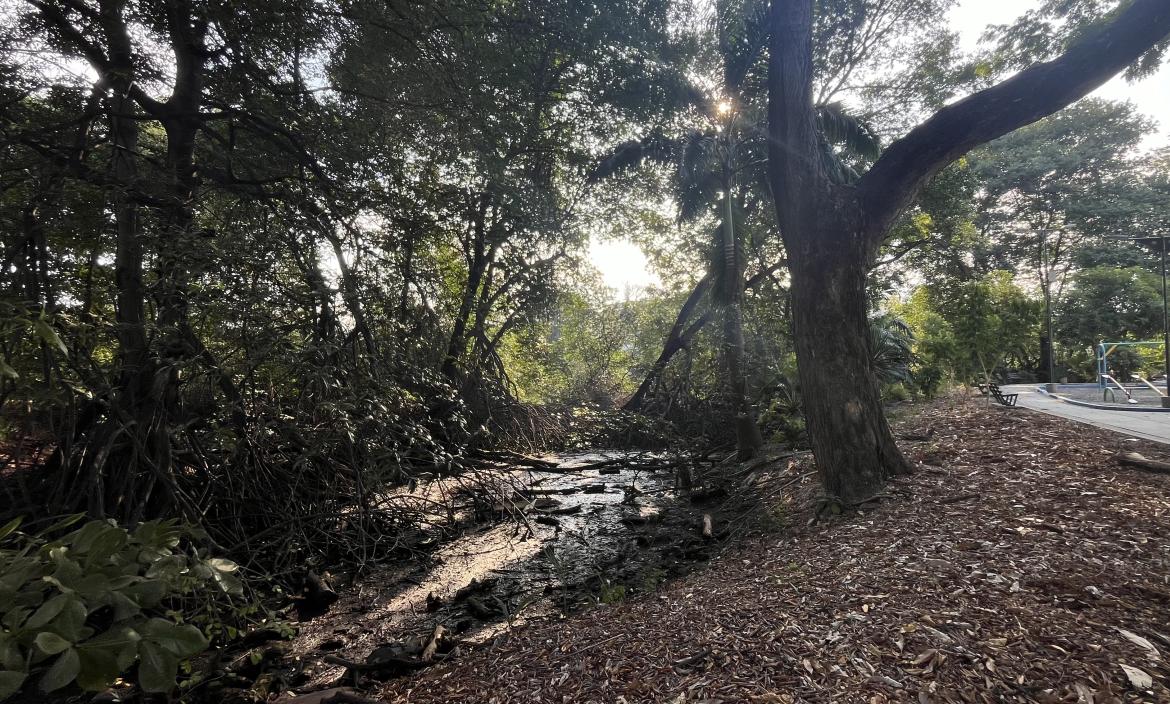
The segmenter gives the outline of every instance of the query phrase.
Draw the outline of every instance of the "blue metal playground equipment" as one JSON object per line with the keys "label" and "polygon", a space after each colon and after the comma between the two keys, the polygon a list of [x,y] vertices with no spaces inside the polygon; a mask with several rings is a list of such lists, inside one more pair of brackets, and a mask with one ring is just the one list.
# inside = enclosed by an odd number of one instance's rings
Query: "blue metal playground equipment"
{"label": "blue metal playground equipment", "polygon": [[[1102,390],[1103,399],[1110,393],[1115,393],[1114,388],[1121,391],[1126,396],[1128,403],[1133,404],[1139,403],[1127,388],[1108,373],[1108,356],[1120,347],[1133,347],[1146,346],[1163,347],[1164,343],[1160,341],[1132,341],[1110,342],[1101,341],[1097,347],[1096,360],[1097,358],[1098,387]],[[1167,394],[1166,389],[1160,389],[1147,380],[1138,376],[1137,380],[1165,398]],[[1170,382],[1168,378],[1165,382]]]}

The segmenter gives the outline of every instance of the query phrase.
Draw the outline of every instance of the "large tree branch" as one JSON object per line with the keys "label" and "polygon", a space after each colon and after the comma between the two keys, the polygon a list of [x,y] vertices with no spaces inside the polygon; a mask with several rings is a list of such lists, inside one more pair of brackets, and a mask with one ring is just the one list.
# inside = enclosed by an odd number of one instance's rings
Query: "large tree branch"
{"label": "large tree branch", "polygon": [[1170,33],[1170,3],[1165,0],[1134,0],[1114,21],[1072,46],[1059,58],[1030,67],[1011,78],[946,107],[891,146],[857,184],[859,199],[865,214],[870,247],[875,252],[890,225],[911,202],[925,182],[952,161],[973,148],[1054,113],[1091,92],[1125,68]]}

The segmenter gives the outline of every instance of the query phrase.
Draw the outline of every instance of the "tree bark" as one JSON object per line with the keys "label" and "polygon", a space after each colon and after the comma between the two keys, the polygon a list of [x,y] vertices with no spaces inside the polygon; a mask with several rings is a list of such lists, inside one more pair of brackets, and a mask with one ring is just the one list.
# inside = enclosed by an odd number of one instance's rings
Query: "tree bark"
{"label": "tree bark", "polygon": [[489,192],[479,195],[478,202],[473,209],[472,224],[472,241],[468,250],[468,276],[459,310],[456,315],[441,369],[444,375],[451,379],[455,377],[459,360],[466,351],[467,331],[468,319],[475,304],[482,280],[490,259],[494,258],[494,246],[489,253],[487,242],[488,231],[486,220],[491,201]]}
{"label": "tree bark", "polygon": [[856,255],[856,251],[842,246],[841,227],[818,229],[815,223],[808,223],[803,237],[789,247],[792,277],[791,300],[801,398],[806,425],[826,497],[850,506],[874,496],[889,477],[910,472],[910,466],[899,451],[883,411],[879,387],[872,369],[866,290],[867,266]]}
{"label": "tree bark", "polygon": [[878,385],[871,367],[865,283],[870,261],[861,210],[850,188],[832,183],[821,161],[811,99],[812,66],[811,53],[812,0],[776,0],[773,4],[774,27],[769,82],[770,175],[779,225],[786,249],[792,281],[790,294],[802,404],[809,437],[827,498],[849,505],[871,498],[890,476],[908,471],[909,465],[900,453],[883,413]]}

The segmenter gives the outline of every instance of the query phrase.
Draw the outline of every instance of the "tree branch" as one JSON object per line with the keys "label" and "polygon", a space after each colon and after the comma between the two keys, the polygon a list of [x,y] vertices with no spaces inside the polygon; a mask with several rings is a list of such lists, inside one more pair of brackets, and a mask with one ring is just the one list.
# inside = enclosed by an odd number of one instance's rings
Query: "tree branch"
{"label": "tree branch", "polygon": [[1011,78],[946,107],[891,146],[857,184],[858,196],[865,214],[870,248],[875,251],[891,223],[907,207],[927,180],[952,161],[973,148],[1054,113],[1091,92],[1125,68],[1170,33],[1170,4],[1165,0],[1134,0],[1114,21],[1074,45],[1056,59],[1030,67]]}

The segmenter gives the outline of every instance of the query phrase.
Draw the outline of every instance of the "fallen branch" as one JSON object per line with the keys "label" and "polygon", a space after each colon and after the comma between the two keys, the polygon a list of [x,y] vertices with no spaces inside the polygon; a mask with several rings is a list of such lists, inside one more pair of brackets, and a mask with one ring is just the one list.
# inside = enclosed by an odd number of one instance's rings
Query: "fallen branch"
{"label": "fallen branch", "polygon": [[435,656],[440,640],[446,631],[442,625],[436,625],[429,639],[421,652],[419,659],[425,663],[430,662]]}
{"label": "fallen branch", "polygon": [[673,664],[675,668],[685,669],[693,666],[703,661],[709,656],[711,652],[710,648],[703,648],[698,654],[675,661]]}
{"label": "fallen branch", "polygon": [[963,494],[944,498],[939,500],[937,503],[941,505],[946,505],[953,504],[972,499],[979,498],[980,494]]}
{"label": "fallen branch", "polygon": [[348,688],[337,687],[329,689],[276,700],[281,704],[379,704],[386,701],[369,699]]}
{"label": "fallen branch", "polygon": [[1118,461],[1120,465],[1133,467],[1154,473],[1165,474],[1170,474],[1170,463],[1156,460],[1151,460],[1140,454],[1135,452],[1126,452],[1118,455]]}
{"label": "fallen branch", "polygon": [[515,452],[503,450],[479,450],[477,454],[489,460],[523,466],[542,471],[550,471],[560,468],[559,463],[529,456]]}

